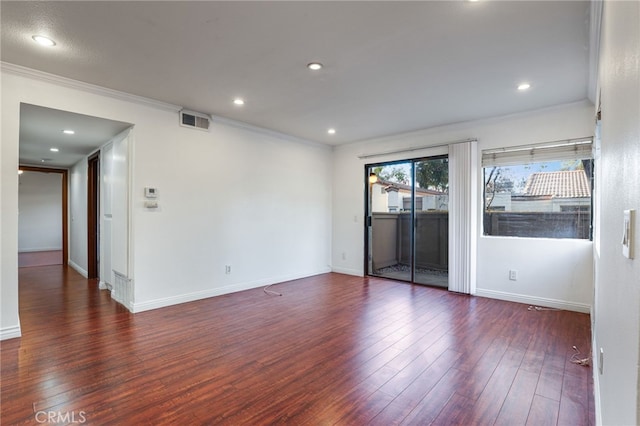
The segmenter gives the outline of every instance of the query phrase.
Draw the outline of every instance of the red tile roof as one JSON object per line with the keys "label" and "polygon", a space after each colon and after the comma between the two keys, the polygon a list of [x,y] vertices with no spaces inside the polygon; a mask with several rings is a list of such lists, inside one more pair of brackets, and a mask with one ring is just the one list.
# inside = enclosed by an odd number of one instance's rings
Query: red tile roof
{"label": "red tile roof", "polygon": [[523,196],[550,196],[560,198],[583,198],[591,196],[591,189],[589,181],[584,170],[577,170],[573,171],[567,171],[545,172],[533,173],[527,180]]}

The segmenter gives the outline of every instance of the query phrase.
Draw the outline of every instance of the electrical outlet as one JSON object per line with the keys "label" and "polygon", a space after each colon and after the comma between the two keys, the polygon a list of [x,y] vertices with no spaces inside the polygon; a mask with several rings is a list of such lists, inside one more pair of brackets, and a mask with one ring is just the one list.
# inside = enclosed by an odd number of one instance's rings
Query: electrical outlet
{"label": "electrical outlet", "polygon": [[342,260],[346,260],[346,252],[342,252]]}
{"label": "electrical outlet", "polygon": [[509,280],[516,281],[518,278],[518,274],[517,270],[509,270]]}
{"label": "electrical outlet", "polygon": [[598,366],[600,376],[601,375],[603,374],[604,353],[604,349],[601,347],[599,351]]}
{"label": "electrical outlet", "polygon": [[225,265],[225,274],[231,274],[231,265]]}

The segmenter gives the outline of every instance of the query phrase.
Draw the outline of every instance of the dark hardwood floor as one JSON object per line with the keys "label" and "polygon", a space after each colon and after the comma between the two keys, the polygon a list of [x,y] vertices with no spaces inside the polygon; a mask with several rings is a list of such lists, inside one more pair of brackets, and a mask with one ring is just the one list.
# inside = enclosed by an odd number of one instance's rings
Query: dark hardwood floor
{"label": "dark hardwood floor", "polygon": [[526,305],[455,294],[442,290],[379,279],[330,274],[279,284],[273,288],[284,296],[270,296],[257,289],[133,315],[112,301],[106,291],[97,291],[97,284],[60,265],[20,269],[20,312],[23,337],[1,342],[1,425],[38,424],[52,412],[54,421],[93,424],[230,424],[356,425],[427,424],[589,425],[594,423],[591,368],[572,364],[573,344],[586,354],[590,347],[589,315],[563,311],[529,311]]}

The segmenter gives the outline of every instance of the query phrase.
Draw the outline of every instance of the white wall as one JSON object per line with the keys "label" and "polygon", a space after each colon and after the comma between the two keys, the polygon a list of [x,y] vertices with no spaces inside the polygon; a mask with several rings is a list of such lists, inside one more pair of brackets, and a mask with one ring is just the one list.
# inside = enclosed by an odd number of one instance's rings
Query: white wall
{"label": "white wall", "polygon": [[[112,93],[67,80],[59,84],[54,81],[28,76],[13,67],[3,67],[2,78],[2,309],[1,323],[2,337],[19,330],[17,302],[17,170],[20,102],[132,123],[135,127],[135,140],[131,147],[131,247],[129,273],[135,289],[133,309],[138,311],[329,271],[331,243],[331,150],[327,147],[306,143],[271,132],[258,130],[222,120],[213,120],[211,133],[179,127],[176,112],[156,107],[132,97],[130,101]],[[159,209],[150,212],[143,207],[143,189],[146,185],[159,188]],[[232,265],[232,274],[225,274],[225,264]],[[220,194],[232,194],[231,199]]]}
{"label": "white wall", "polygon": [[[176,288],[184,288],[182,295],[189,292],[228,291],[256,286],[329,270],[331,223],[331,153],[329,148],[290,142],[268,135],[214,123],[212,134],[181,128],[169,137],[159,138],[152,143],[141,147],[139,128],[136,122],[134,207],[136,236],[134,249],[136,285],[135,298],[144,304],[137,309],[146,308],[145,302],[176,295]],[[155,211],[143,209],[143,190],[145,186],[157,187],[159,208]],[[225,275],[225,265],[232,265],[232,274]],[[167,264],[175,264],[173,268],[161,267]]]}
{"label": "white wall", "polygon": [[2,87],[0,112],[2,125],[0,129],[1,133],[0,156],[0,244],[1,248],[0,271],[0,339],[19,337],[21,333],[18,312],[18,194],[18,142],[20,113],[18,104],[7,96],[10,91],[10,81],[6,77],[5,73],[0,73]]}
{"label": "white wall", "polygon": [[56,250],[62,250],[62,175],[58,173],[52,173],[25,171],[19,177],[19,229],[18,252],[26,252]]}
{"label": "white wall", "polygon": [[87,227],[87,158],[85,158],[70,168],[69,181],[69,217],[70,221],[69,228],[69,265],[85,276],[87,276],[88,261],[87,246],[88,242]]}
{"label": "white wall", "polygon": [[[600,238],[600,249],[596,256],[594,353],[604,348],[603,375],[595,373],[596,394],[600,401],[596,414],[603,425],[631,425],[640,422],[638,398],[638,373],[640,334],[640,242],[640,125],[640,2],[608,2],[604,3],[600,64],[600,79],[602,119],[601,126],[601,220],[596,229]],[[636,257],[633,261],[622,257],[621,241],[624,209],[636,209],[635,227],[636,231],[635,247]]]}
{"label": "white wall", "polygon": [[[334,271],[359,275],[363,274],[364,225],[364,165],[368,163],[396,160],[447,153],[447,147],[434,148],[361,160],[358,155],[429,145],[434,145],[469,138],[477,138],[479,150],[590,136],[593,132],[593,105],[585,102],[524,114],[448,126],[341,146],[334,149],[334,178],[333,195],[334,213],[332,265]],[[578,240],[560,240],[488,237],[480,236],[478,243],[478,259],[477,294],[486,296],[588,312],[591,305],[593,284],[591,242]],[[518,281],[508,281],[508,269],[516,269],[519,273]],[[478,173],[478,195],[482,190],[481,168]],[[477,212],[479,224],[482,217],[482,204],[479,200]],[[543,274],[539,272],[552,265],[555,273]],[[345,252],[346,261],[341,257]]]}

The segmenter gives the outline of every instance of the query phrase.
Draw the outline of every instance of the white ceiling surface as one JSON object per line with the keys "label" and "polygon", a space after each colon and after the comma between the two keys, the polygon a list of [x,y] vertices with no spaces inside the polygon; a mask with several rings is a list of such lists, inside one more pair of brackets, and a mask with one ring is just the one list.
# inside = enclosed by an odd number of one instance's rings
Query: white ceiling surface
{"label": "white ceiling surface", "polygon": [[[20,164],[47,167],[69,167],[79,161],[118,134],[131,126],[131,124],[94,117],[27,104],[21,104],[20,115],[20,133],[19,156]],[[63,130],[75,130],[73,135],[64,134]],[[51,152],[49,148],[58,148],[60,152]]]}
{"label": "white ceiling surface", "polygon": [[[487,1],[471,2],[459,0],[436,2],[338,2],[12,2],[2,1],[2,60],[8,62],[247,123],[318,142],[338,144],[447,124],[537,109],[587,98],[589,50],[589,1]],[[58,43],[54,48],[44,48],[31,41],[34,34],[48,35]],[[325,68],[315,73],[305,67],[311,61],[323,62]],[[515,87],[524,80],[533,86],[528,92],[518,92]],[[234,106],[231,101],[239,95],[247,101],[243,107]],[[326,134],[329,126],[338,129],[334,136]]]}

